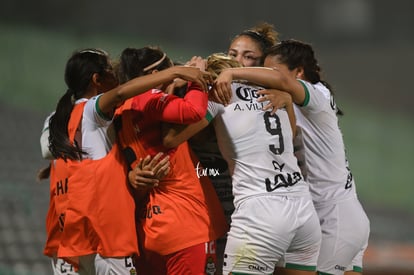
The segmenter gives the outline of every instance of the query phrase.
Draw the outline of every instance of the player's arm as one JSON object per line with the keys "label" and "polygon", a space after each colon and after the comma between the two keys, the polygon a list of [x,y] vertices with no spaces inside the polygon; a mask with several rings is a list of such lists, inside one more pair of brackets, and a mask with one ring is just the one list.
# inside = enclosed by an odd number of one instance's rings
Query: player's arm
{"label": "player's arm", "polygon": [[241,67],[237,68],[229,68],[222,71],[215,82],[215,87],[219,94],[223,94],[227,92],[229,84],[234,80],[245,80],[266,88],[282,90],[291,94],[294,103],[301,105],[304,103],[306,95],[304,88],[300,82],[294,77],[281,71],[277,68],[255,67]]}
{"label": "player's arm", "polygon": [[[151,74],[138,77],[118,86],[102,95],[98,102],[100,111],[110,117],[112,117],[115,108],[119,106],[124,100],[145,92],[161,84],[172,82],[174,79],[179,78],[195,83],[199,86],[201,90],[206,91],[208,90],[207,86],[207,82],[210,81],[211,77],[207,72],[203,72],[199,69],[194,67],[179,66],[176,66]],[[98,76],[96,73],[96,79]],[[99,82],[99,79],[95,80]]]}
{"label": "player's arm", "polygon": [[163,145],[168,148],[174,148],[186,141],[192,137],[203,129],[208,126],[212,119],[217,115],[223,111],[223,106],[217,103],[209,101],[208,104],[207,112],[206,116],[199,121],[188,125],[168,124],[164,129],[163,141]]}
{"label": "player's arm", "polygon": [[163,138],[163,145],[167,148],[174,148],[186,141],[203,129],[210,123],[205,117],[198,122],[187,125],[179,124],[168,124],[164,126],[166,126],[165,135]]}

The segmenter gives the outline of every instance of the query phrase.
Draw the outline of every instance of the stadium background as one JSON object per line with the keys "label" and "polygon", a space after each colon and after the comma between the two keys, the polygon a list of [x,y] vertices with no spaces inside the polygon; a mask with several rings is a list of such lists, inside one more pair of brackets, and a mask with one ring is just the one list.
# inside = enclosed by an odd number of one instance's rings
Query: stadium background
{"label": "stadium background", "polygon": [[16,0],[2,0],[0,4],[0,124],[3,128],[0,132],[0,275],[51,274],[48,259],[41,254],[45,238],[44,223],[48,200],[48,182],[37,183],[35,177],[37,170],[47,164],[40,156],[39,138],[44,119],[53,110],[58,99],[65,90],[63,75],[65,62],[73,50],[85,47],[98,47],[106,49],[115,59],[126,46],[141,47],[147,45],[158,45],[177,61],[186,61],[194,55],[206,56],[213,52],[225,51],[233,35],[261,21],[271,22],[281,34],[281,39],[294,38],[310,42],[315,48],[324,76],[334,86],[338,103],[346,113],[340,121],[352,170],[356,179],[359,196],[371,220],[371,233],[369,249],[366,256],[366,273],[397,274],[396,269],[403,270],[404,274],[414,274],[414,182],[413,177],[414,95],[411,83],[414,59],[414,0],[319,0],[285,1],[266,0],[250,1],[153,1],[145,2],[129,0],[116,1],[46,0],[42,1]]}

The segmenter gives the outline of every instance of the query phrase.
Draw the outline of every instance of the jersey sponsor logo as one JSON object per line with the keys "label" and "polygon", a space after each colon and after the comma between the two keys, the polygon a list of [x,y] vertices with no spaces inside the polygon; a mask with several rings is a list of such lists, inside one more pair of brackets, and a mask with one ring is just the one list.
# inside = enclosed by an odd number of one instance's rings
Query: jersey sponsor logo
{"label": "jersey sponsor logo", "polygon": [[63,179],[65,180],[60,180],[56,182],[56,184],[55,195],[57,196],[66,194],[68,191],[68,178]]}
{"label": "jersey sponsor logo", "polygon": [[347,178],[347,181],[345,185],[345,189],[349,189],[353,187],[352,186],[353,176],[351,172],[349,171]]}
{"label": "jersey sponsor logo", "polygon": [[[65,179],[57,181],[56,183],[55,196],[61,196],[66,195],[68,192],[68,178],[65,178]],[[65,218],[65,213],[62,213],[58,215],[58,219],[59,231],[62,232],[63,232],[64,228]],[[62,200],[62,197],[60,197],[59,201],[60,200]]]}
{"label": "jersey sponsor logo", "polygon": [[331,94],[330,99],[330,105],[332,110],[336,111],[336,109],[337,107],[333,96]]}
{"label": "jersey sponsor logo", "polygon": [[236,92],[236,96],[240,99],[244,101],[247,101],[251,103],[259,97],[257,94],[258,89],[252,87],[246,86],[241,86],[237,88],[235,92]]}
{"label": "jersey sponsor logo", "polygon": [[135,275],[137,274],[134,264],[132,257],[129,256],[124,258],[125,263],[125,267],[130,270],[129,271],[130,275]]}
{"label": "jersey sponsor logo", "polygon": [[58,217],[59,231],[62,232],[63,232],[65,219],[65,213],[61,213]]}
{"label": "jersey sponsor logo", "polygon": [[[65,261],[62,260],[60,263],[58,268],[59,268],[61,273],[64,273],[74,272],[74,268],[73,265],[70,264]],[[73,273],[69,273],[71,274]]]}
{"label": "jersey sponsor logo", "polygon": [[282,164],[280,164],[276,161],[272,161],[272,162],[274,169],[274,170],[282,172],[283,169],[285,165],[284,163]]}
{"label": "jersey sponsor logo", "polygon": [[283,163],[281,164],[276,161],[272,161],[273,167],[275,171],[278,171],[282,173],[279,173],[274,176],[274,182],[273,182],[268,178],[265,179],[266,190],[267,192],[271,192],[279,188],[292,186],[294,185],[302,179],[302,176],[300,172],[286,173],[282,174],[285,164]]}
{"label": "jersey sponsor logo", "polygon": [[255,270],[263,272],[265,272],[269,269],[268,268],[267,266],[262,266],[255,264],[249,264],[248,267],[249,270]]}
{"label": "jersey sponsor logo", "polygon": [[259,89],[247,86],[239,86],[235,91],[236,95],[240,100],[248,102],[245,105],[236,103],[233,110],[236,111],[246,111],[244,110],[253,111],[262,110],[264,106],[264,103],[260,103],[256,102],[256,99],[260,96],[256,94]]}
{"label": "jersey sponsor logo", "polygon": [[267,192],[271,192],[279,188],[293,186],[303,178],[299,172],[294,172],[291,174],[292,173],[282,174],[276,174],[274,177],[274,182],[273,182],[268,178],[265,179],[266,190]]}
{"label": "jersey sponsor logo", "polygon": [[149,206],[145,208],[142,212],[141,216],[142,218],[146,218],[150,219],[154,216],[152,215],[158,215],[163,214],[163,211],[162,211],[160,206],[156,205],[152,205],[154,206]]}
{"label": "jersey sponsor logo", "polygon": [[347,180],[345,185],[345,189],[350,189],[352,187],[353,177],[353,176],[350,169],[348,165],[348,160],[346,160],[347,165],[346,168],[348,172]]}
{"label": "jersey sponsor logo", "polygon": [[344,271],[346,270],[346,267],[338,265],[335,265],[335,270],[339,270]]}

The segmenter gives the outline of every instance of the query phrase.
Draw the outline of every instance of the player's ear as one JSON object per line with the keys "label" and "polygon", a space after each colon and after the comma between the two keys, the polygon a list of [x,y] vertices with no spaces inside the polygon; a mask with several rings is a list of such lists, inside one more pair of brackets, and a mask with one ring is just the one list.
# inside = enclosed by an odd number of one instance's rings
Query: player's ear
{"label": "player's ear", "polygon": [[91,82],[92,81],[95,85],[99,85],[100,83],[100,77],[98,73],[94,73],[92,76]]}
{"label": "player's ear", "polygon": [[296,74],[296,78],[303,79],[304,79],[305,76],[303,67],[298,67],[297,70]]}

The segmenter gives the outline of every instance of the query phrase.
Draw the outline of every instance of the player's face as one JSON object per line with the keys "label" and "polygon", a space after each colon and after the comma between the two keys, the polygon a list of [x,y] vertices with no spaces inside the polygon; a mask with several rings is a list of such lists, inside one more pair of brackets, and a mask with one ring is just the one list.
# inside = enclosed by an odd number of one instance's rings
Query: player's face
{"label": "player's face", "polygon": [[276,69],[287,75],[291,75],[292,77],[296,77],[297,71],[298,70],[295,70],[291,71],[286,64],[282,63],[278,55],[274,56],[267,56],[264,61],[264,67],[266,67]]}
{"label": "player's face", "polygon": [[229,48],[228,53],[229,55],[239,62],[244,66],[248,67],[249,66],[261,66],[260,61],[262,57],[263,53],[258,45],[254,40],[249,37],[244,35],[237,38],[232,42]]}

